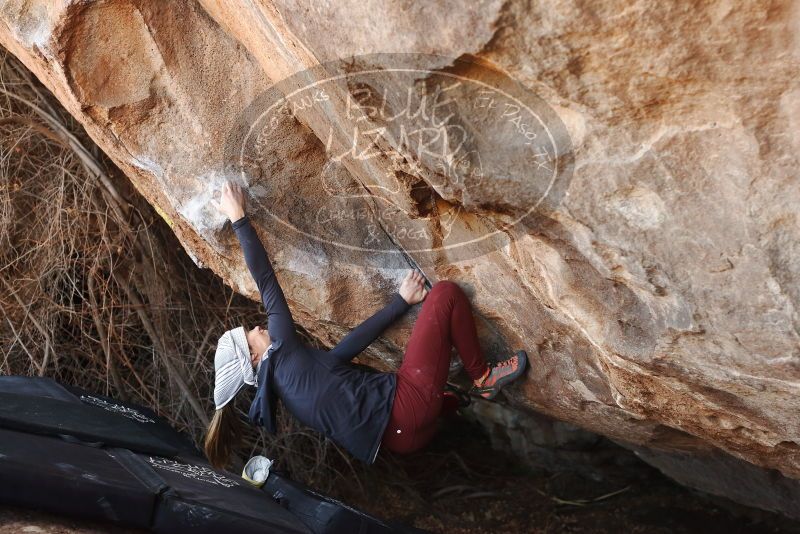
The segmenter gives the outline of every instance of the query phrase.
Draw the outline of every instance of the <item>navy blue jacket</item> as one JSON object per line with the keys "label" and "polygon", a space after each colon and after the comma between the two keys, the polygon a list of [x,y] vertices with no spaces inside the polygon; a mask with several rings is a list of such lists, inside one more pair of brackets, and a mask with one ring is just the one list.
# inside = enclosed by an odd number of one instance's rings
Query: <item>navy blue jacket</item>
{"label": "navy blue jacket", "polygon": [[316,349],[303,343],[296,335],[294,321],[265,249],[248,218],[244,216],[232,224],[243,250],[246,263],[258,287],[268,318],[268,330],[272,344],[258,370],[258,390],[248,413],[251,423],[265,427],[271,434],[276,432],[275,410],[277,398],[281,399],[288,410],[302,423],[320,432],[347,450],[355,457],[371,465],[374,461],[391,412],[396,384],[396,374],[392,372],[371,372],[360,369],[349,363],[352,358],[360,353],[392,323],[411,307],[396,291],[387,305],[352,330],[331,350]]}

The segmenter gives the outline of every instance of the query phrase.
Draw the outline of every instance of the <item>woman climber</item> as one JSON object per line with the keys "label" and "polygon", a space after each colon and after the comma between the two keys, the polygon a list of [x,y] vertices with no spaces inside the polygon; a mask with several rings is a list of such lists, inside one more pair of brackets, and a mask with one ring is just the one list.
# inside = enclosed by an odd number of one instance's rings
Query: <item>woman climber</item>
{"label": "woman climber", "polygon": [[[426,291],[422,274],[412,270],[405,277],[387,305],[352,330],[332,350],[317,349],[304,344],[296,334],[293,318],[264,247],[245,213],[245,195],[240,185],[228,181],[223,186],[217,208],[229,218],[243,251],[246,263],[260,293],[267,315],[267,330],[258,325],[247,331],[241,326],[227,331],[220,337],[215,355],[214,415],[209,425],[204,448],[209,461],[216,467],[225,467],[240,435],[239,421],[230,402],[246,383],[257,387],[256,395],[247,415],[251,423],[276,431],[275,410],[278,397],[300,422],[322,433],[366,463],[373,463],[381,446],[395,453],[413,452],[427,444],[437,428],[437,419],[443,412],[452,411],[464,402],[458,395],[445,391],[452,344],[456,348],[473,383],[472,392],[490,400],[500,389],[525,371],[527,356],[522,349],[509,359],[489,365],[481,352],[469,301],[460,287],[452,281],[439,281]],[[413,329],[398,372],[371,372],[349,364],[350,360],[361,352],[409,308],[425,300]]]}

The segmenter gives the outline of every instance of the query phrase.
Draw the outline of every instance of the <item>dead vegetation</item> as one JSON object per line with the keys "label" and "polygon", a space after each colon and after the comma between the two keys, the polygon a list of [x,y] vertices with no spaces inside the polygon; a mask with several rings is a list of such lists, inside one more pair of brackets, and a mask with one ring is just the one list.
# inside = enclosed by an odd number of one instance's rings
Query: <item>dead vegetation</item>
{"label": "dead vegetation", "polygon": [[[213,272],[196,266],[167,225],[61,105],[10,53],[0,49],[0,276],[0,373],[45,376],[117,398],[149,406],[201,445],[212,410],[213,360],[217,339],[226,329],[263,320],[263,306],[231,291]],[[372,469],[352,459],[344,450],[299,423],[279,405],[277,436],[247,424],[244,439],[230,471],[240,472],[245,459],[260,453],[277,460],[278,469],[322,492],[365,506],[379,515],[383,507],[374,499],[388,488],[396,494],[394,505],[411,510],[427,504],[400,460],[383,454]],[[234,401],[240,416],[244,419],[255,391],[247,387]],[[298,327],[308,344],[317,342]],[[459,460],[454,450],[446,457]]]}
{"label": "dead vegetation", "polygon": [[[217,339],[225,330],[240,324],[251,326],[264,313],[261,305],[235,293],[210,271],[197,268],[168,227],[89,138],[82,127],[12,55],[2,49],[0,73],[0,373],[45,376],[117,398],[148,405],[200,443],[212,410],[213,360]],[[250,427],[232,470],[253,453],[281,459],[281,466],[293,475],[324,488],[359,481],[343,451],[311,431],[299,426],[281,410],[280,425],[285,431],[275,438]],[[246,416],[250,395],[236,401],[242,417]]]}

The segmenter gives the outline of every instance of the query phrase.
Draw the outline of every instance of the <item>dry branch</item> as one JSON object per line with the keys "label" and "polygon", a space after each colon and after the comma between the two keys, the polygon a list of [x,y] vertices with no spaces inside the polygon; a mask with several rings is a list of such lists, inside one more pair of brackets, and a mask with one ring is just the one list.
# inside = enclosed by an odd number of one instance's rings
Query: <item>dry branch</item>
{"label": "dry branch", "polygon": [[[168,227],[125,178],[98,151],[81,127],[15,58],[0,54],[0,286],[0,345],[3,349],[2,372],[10,374],[36,374],[148,406],[201,443],[212,406],[214,341],[225,330],[260,312],[260,304],[236,294],[210,271],[197,269]],[[256,453],[277,459],[279,466],[293,476],[324,491],[352,489],[365,493],[370,490],[363,481],[365,467],[353,464],[349,456],[322,435],[303,427],[279,407],[280,435],[274,436],[248,426],[242,448],[235,455],[241,461]]]}

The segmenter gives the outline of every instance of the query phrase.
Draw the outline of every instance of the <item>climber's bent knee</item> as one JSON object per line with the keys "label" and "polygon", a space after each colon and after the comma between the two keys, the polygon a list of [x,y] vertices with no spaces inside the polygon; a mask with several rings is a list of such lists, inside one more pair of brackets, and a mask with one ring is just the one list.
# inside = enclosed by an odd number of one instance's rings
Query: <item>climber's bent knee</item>
{"label": "climber's bent knee", "polygon": [[459,285],[455,282],[448,280],[440,280],[434,284],[429,292],[430,295],[441,293],[457,293],[462,291]]}

